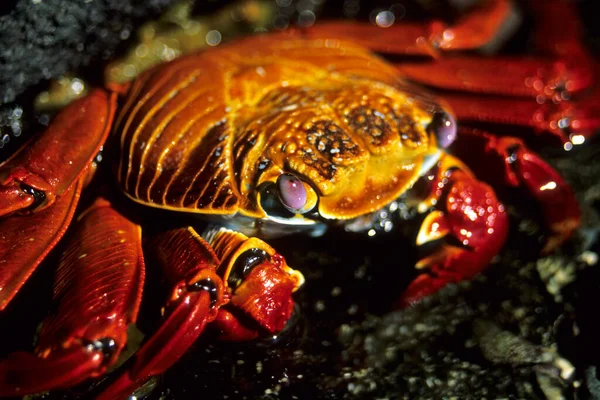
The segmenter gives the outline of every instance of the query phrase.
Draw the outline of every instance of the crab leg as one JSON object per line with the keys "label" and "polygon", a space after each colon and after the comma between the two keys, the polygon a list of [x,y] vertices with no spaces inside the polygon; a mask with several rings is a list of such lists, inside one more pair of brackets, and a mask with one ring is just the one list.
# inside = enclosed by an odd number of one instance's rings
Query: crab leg
{"label": "crab leg", "polygon": [[562,143],[571,142],[575,144],[581,144],[587,138],[597,133],[600,128],[600,88],[596,88],[592,91],[582,96],[576,101],[570,101],[557,104],[550,102],[539,104],[534,100],[458,95],[447,95],[443,97],[455,112],[458,120],[464,122],[474,122],[497,123],[515,125],[530,128],[536,133],[546,132],[557,138]]}
{"label": "crab leg", "polygon": [[[458,140],[453,144],[452,151],[459,156],[468,164],[481,171],[480,177],[498,187],[504,185],[509,187],[522,188],[534,199],[540,204],[543,219],[549,232],[549,236],[542,252],[547,253],[558,247],[568,239],[579,225],[580,219],[580,208],[570,187],[555,170],[534,153],[527,148],[520,139],[512,137],[499,137],[477,130],[464,128],[459,131]],[[481,169],[482,164],[487,167]]]}
{"label": "crab leg", "polygon": [[[89,165],[103,144],[110,129],[115,107],[115,97],[98,90],[65,108],[53,121],[50,126],[42,135],[22,149],[0,166],[0,216],[4,216],[0,221],[2,236],[0,243],[0,311],[8,304],[38,265],[65,233],[77,205],[82,186],[90,174]],[[16,213],[28,213],[35,211],[32,215],[17,215]]]}
{"label": "crab leg", "polygon": [[527,3],[536,21],[534,52],[538,55],[531,58],[468,56],[448,57],[431,62],[411,63],[402,63],[397,66],[403,74],[422,83],[445,89],[536,97],[540,95],[550,98],[555,90],[560,96],[562,91],[567,90],[569,95],[591,86],[594,82],[595,68],[590,64],[591,59],[582,44],[583,38],[581,26],[574,1],[550,0],[542,2],[535,0]]}
{"label": "crab leg", "polygon": [[[221,332],[221,338],[231,340],[246,340],[254,338],[262,331],[271,332],[281,330],[290,316],[293,303],[290,295],[303,281],[302,276],[285,265],[285,261],[261,240],[247,237],[236,232],[224,230],[213,233],[209,244],[191,228],[183,228],[153,236],[147,247],[162,267],[166,279],[174,288],[166,308],[166,317],[160,327],[140,349],[131,361],[122,375],[100,394],[99,399],[126,398],[141,383],[151,376],[159,374],[172,366],[188,349],[203,331],[208,323],[215,321],[215,328]],[[241,313],[245,314],[241,323],[237,316]],[[248,327],[244,325],[253,320]]]}
{"label": "crab leg", "polygon": [[139,306],[145,273],[141,244],[140,228],[112,209],[107,201],[100,199],[81,216],[71,242],[61,258],[54,287],[54,297],[58,303],[56,311],[44,322],[35,355],[24,352],[14,353],[0,363],[0,396],[21,395],[72,386],[88,378],[100,375],[116,360],[127,341],[127,326],[135,321]]}
{"label": "crab leg", "polygon": [[449,26],[439,21],[426,24],[401,22],[385,28],[354,22],[331,22],[317,25],[302,32],[307,38],[327,38],[345,40],[350,40],[378,52],[394,54],[421,55],[430,55],[436,57],[439,50],[447,51],[473,49],[484,46],[493,40],[502,26],[508,19],[511,12],[511,5],[509,0],[489,0],[477,6],[463,17],[455,25]]}
{"label": "crab leg", "polygon": [[594,78],[591,70],[582,68],[574,68],[559,60],[539,57],[526,59],[520,58],[497,57],[489,58],[478,56],[445,57],[434,61],[414,63],[406,62],[396,64],[398,69],[404,76],[420,83],[441,89],[479,93],[506,95],[524,97],[535,99],[539,96],[560,101],[564,100],[565,93],[571,95],[591,86]]}
{"label": "crab leg", "polygon": [[431,243],[436,244],[433,252],[418,261],[416,267],[420,274],[411,283],[399,300],[398,306],[404,307],[436,292],[449,283],[469,279],[484,269],[503,246],[507,235],[508,219],[503,206],[497,199],[492,189],[476,179],[466,166],[452,156],[444,155],[439,164],[434,178],[431,182],[431,193],[418,206],[419,211],[433,210],[426,215],[416,239],[417,247]]}
{"label": "crab leg", "polygon": [[125,398],[133,392],[137,387],[151,376],[160,374],[171,366],[181,357],[203,332],[206,325],[215,319],[219,308],[229,300],[224,295],[224,287],[221,279],[216,273],[219,261],[209,244],[205,241],[191,228],[184,228],[155,235],[147,246],[162,267],[166,280],[174,288],[165,308],[167,315],[160,327],[139,349],[125,372],[99,395],[97,399],[112,399]]}
{"label": "crab leg", "polygon": [[4,309],[16,294],[38,265],[61,238],[64,234],[73,216],[83,186],[81,182],[68,189],[56,202],[54,206],[29,216],[14,215],[0,220],[0,235],[2,239],[0,243],[0,311]]}
{"label": "crab leg", "polygon": [[0,216],[12,213],[16,211],[39,210],[49,206],[77,181],[96,155],[105,141],[110,130],[114,113],[116,95],[110,95],[101,90],[96,90],[87,96],[69,105],[56,116],[47,130],[34,141],[23,148],[0,166]]}
{"label": "crab leg", "polygon": [[445,94],[444,98],[451,106],[461,121],[503,123],[529,127],[538,132],[549,132],[565,143],[570,141],[577,145],[600,129],[600,90],[596,84],[598,68],[583,46],[581,28],[574,2],[558,0],[544,2],[534,1],[527,2],[537,20],[535,33],[537,57],[528,59],[490,58],[469,56],[451,57],[418,63],[400,63],[397,68],[408,78],[440,89],[493,95],[516,96],[521,98],[475,96],[467,94]]}

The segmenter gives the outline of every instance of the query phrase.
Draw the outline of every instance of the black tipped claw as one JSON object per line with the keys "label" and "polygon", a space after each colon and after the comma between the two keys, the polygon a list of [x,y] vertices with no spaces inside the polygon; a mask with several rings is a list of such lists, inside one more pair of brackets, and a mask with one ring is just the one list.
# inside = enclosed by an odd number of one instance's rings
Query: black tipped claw
{"label": "black tipped claw", "polygon": [[20,184],[20,189],[25,193],[33,197],[34,198],[34,202],[32,204],[29,208],[30,210],[34,210],[38,208],[41,204],[43,204],[46,199],[46,196],[44,192],[36,189],[23,183]]}

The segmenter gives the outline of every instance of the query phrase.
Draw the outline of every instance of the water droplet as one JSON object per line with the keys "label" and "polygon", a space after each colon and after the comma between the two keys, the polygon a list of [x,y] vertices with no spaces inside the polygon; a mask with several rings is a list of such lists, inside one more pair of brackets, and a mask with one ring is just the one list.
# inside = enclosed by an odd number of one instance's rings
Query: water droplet
{"label": "water droplet", "polygon": [[394,24],[395,20],[395,18],[394,14],[390,11],[386,10],[387,11],[382,11],[377,14],[375,20],[376,24],[380,27],[385,28],[389,27]]}
{"label": "water droplet", "polygon": [[221,42],[222,38],[222,37],[221,33],[217,30],[210,30],[206,35],[206,41],[209,46],[216,46]]}

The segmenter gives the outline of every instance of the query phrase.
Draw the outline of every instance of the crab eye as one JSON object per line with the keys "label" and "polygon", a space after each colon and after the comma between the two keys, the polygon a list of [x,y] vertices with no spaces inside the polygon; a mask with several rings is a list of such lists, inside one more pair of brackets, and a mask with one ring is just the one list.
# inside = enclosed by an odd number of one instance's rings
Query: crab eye
{"label": "crab eye", "polygon": [[449,113],[441,111],[434,114],[431,122],[428,127],[428,131],[432,132],[436,136],[438,145],[443,148],[447,148],[453,143],[456,138],[457,128],[456,123],[454,119]]}
{"label": "crab eye", "polygon": [[263,209],[269,216],[273,216],[281,218],[292,218],[294,214],[284,207],[277,193],[278,192],[276,183],[270,182],[266,182],[261,185],[259,189],[260,197],[260,204]]}
{"label": "crab eye", "polygon": [[253,268],[270,259],[269,254],[263,250],[257,248],[253,248],[246,251],[239,255],[232,267],[227,280],[228,286],[233,289],[238,287],[247,276],[251,272]]}
{"label": "crab eye", "polygon": [[278,196],[283,206],[290,211],[296,213],[300,212],[305,206],[307,202],[307,193],[303,182],[295,176],[291,174],[282,174],[277,179],[276,183]]}

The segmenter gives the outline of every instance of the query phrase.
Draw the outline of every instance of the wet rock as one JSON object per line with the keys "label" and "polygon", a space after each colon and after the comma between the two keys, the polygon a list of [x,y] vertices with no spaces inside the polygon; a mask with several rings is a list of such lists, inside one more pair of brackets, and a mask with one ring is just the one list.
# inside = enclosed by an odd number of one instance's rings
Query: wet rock
{"label": "wet rock", "polygon": [[129,37],[132,30],[144,20],[155,17],[161,13],[174,0],[154,0],[139,2],[128,0],[104,0],[87,2],[54,0],[22,0],[2,5],[3,15],[0,16],[0,104],[13,101],[28,88],[40,82],[89,64],[97,60],[99,65],[93,69],[101,68],[102,61],[110,57],[117,46]]}

